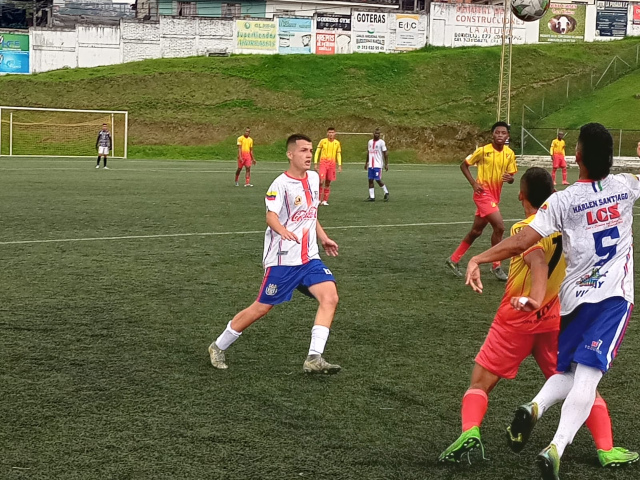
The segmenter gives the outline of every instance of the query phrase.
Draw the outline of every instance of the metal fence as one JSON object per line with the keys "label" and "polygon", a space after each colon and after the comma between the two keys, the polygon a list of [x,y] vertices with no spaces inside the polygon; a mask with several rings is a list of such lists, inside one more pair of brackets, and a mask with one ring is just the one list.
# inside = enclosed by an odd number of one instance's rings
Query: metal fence
{"label": "metal fence", "polygon": [[[552,141],[556,138],[559,131],[565,132],[566,150],[566,155],[573,155],[575,151],[575,146],[579,133],[578,129],[532,128],[526,128],[522,127],[521,132],[519,151],[519,155],[550,155],[550,148]],[[640,130],[608,129],[614,138],[614,157],[636,157],[638,142],[640,142]]]}

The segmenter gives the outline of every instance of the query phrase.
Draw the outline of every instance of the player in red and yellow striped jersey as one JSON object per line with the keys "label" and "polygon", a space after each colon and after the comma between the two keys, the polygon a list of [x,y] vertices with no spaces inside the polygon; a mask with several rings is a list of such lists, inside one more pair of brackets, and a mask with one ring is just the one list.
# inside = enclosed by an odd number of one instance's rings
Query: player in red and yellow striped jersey
{"label": "player in red and yellow striped jersey", "polygon": [[[515,160],[515,153],[505,144],[509,137],[509,125],[504,122],[496,122],[492,127],[492,143],[479,148],[463,161],[460,168],[474,190],[473,197],[477,207],[473,225],[451,257],[447,259],[446,264],[458,277],[464,276],[459,267],[459,261],[476,239],[480,236],[487,225],[491,224],[493,231],[490,244],[495,245],[501,241],[504,233],[504,222],[499,209],[499,205],[503,183],[513,183],[517,168]],[[507,277],[500,266],[500,262],[495,262],[491,271],[500,281],[506,281]],[[478,168],[477,179],[473,178],[469,167],[476,164]]]}
{"label": "player in red and yellow striped jersey", "polygon": [[[478,448],[483,449],[480,433],[480,426],[488,408],[488,395],[501,379],[512,379],[516,377],[520,364],[530,355],[534,357],[546,378],[556,373],[558,337],[560,329],[560,311],[559,290],[565,275],[566,264],[562,252],[562,237],[558,232],[542,240],[520,255],[512,258],[504,296],[489,332],[476,358],[469,388],[463,397],[461,413],[463,434],[439,456],[439,462],[459,462],[462,455]],[[530,224],[538,210],[554,190],[550,174],[542,168],[534,167],[526,171],[521,180],[519,197],[528,218],[515,224],[511,230],[512,236]],[[599,451],[613,452],[613,437],[610,417],[604,400],[600,396],[594,404],[587,423]],[[481,255],[470,260],[469,265],[480,263]]]}
{"label": "player in red and yellow striped jersey", "polygon": [[243,166],[245,169],[245,187],[250,187],[254,186],[250,182],[251,166],[256,164],[256,162],[253,153],[253,140],[250,136],[250,128],[246,127],[244,135],[237,138],[238,154],[238,166],[235,177],[235,185],[239,186],[238,182],[240,173],[241,173]]}
{"label": "player in red and yellow striped jersey", "polygon": [[556,172],[558,168],[562,168],[563,185],[569,185],[567,178],[567,166],[565,156],[565,147],[566,145],[563,132],[559,132],[557,138],[553,140],[550,149],[550,154],[552,158],[552,175],[554,186],[556,183]]}
{"label": "player in red and yellow striped jersey", "polygon": [[[331,182],[336,180],[336,162],[338,166],[338,172],[342,172],[342,168],[341,145],[339,141],[335,139],[336,132],[334,128],[330,127],[327,131],[327,138],[322,139],[318,144],[314,158],[314,167],[318,172],[320,177],[320,205],[328,206],[328,201],[330,194],[330,186]],[[318,159],[320,159],[320,165],[318,170]]]}

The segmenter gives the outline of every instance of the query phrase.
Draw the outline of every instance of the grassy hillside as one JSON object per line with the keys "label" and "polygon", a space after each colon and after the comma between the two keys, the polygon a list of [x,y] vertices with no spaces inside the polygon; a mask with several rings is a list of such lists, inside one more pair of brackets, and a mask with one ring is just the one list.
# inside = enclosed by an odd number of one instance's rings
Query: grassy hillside
{"label": "grassy hillside", "polygon": [[[482,138],[494,119],[500,48],[476,48],[460,49],[428,48],[422,51],[398,55],[298,56],[237,56],[226,58],[163,59],[89,69],[63,70],[26,77],[0,77],[0,104],[68,108],[121,109],[130,111],[130,156],[156,158],[232,158],[235,153],[235,139],[247,124],[252,127],[258,156],[263,159],[280,157],[282,138],[295,131],[306,132],[319,139],[329,124],[341,131],[367,132],[378,126],[383,128],[394,154],[394,161],[449,161],[458,159]],[[628,40],[586,45],[531,45],[515,47],[513,63],[514,112],[518,112],[522,102],[562,83],[568,76],[592,71],[622,51],[631,49],[639,42]],[[361,160],[363,139],[345,139],[345,160]]]}

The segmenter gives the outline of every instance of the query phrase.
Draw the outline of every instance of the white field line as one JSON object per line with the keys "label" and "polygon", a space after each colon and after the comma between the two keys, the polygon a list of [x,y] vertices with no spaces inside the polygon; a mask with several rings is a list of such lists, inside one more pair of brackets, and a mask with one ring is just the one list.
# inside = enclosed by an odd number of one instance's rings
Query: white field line
{"label": "white field line", "polygon": [[[259,234],[264,234],[265,230],[238,231],[218,232],[186,233],[118,236],[50,239],[5,241],[0,242],[0,246],[5,245],[39,244],[48,243],[60,243],[119,240],[142,239],[171,238],[184,237],[246,235]],[[395,224],[367,225],[350,225],[344,226],[322,227],[326,230],[365,229],[376,228],[401,228],[431,226],[467,225],[474,223],[471,221],[460,221],[456,222],[439,222],[417,223]],[[519,221],[519,219],[505,219],[504,222],[514,222]]]}

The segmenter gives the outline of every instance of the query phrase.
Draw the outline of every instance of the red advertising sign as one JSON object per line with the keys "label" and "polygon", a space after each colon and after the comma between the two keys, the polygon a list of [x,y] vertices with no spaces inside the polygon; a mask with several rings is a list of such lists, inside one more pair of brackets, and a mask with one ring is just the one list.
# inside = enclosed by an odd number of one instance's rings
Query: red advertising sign
{"label": "red advertising sign", "polygon": [[633,24],[636,25],[640,25],[640,4],[637,4],[633,5]]}
{"label": "red advertising sign", "polygon": [[316,32],[316,54],[323,55],[332,55],[336,53],[336,37],[335,33],[323,32]]}

